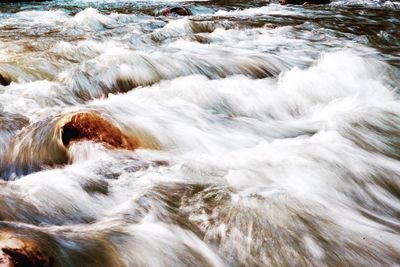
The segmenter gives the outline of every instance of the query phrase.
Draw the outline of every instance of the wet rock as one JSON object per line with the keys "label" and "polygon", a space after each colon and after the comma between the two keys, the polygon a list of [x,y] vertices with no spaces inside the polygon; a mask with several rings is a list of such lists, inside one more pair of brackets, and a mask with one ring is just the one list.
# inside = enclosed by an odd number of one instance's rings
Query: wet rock
{"label": "wet rock", "polygon": [[278,25],[270,23],[265,23],[267,24],[264,24],[263,28],[268,29],[274,29],[278,27]]}
{"label": "wet rock", "polygon": [[53,266],[53,259],[44,253],[34,242],[30,240],[26,240],[15,235],[7,232],[0,232],[0,267],[48,267]]}
{"label": "wet rock", "polygon": [[7,86],[12,82],[6,78],[1,74],[0,75],[0,85]]}
{"label": "wet rock", "polygon": [[67,119],[67,121],[63,122],[60,127],[60,134],[61,140],[64,146],[67,147],[73,142],[84,141],[90,141],[102,143],[109,147],[114,148],[133,150],[139,146],[138,141],[128,137],[118,128],[109,121],[98,114],[94,113],[84,112],[74,114]]}
{"label": "wet rock", "polygon": [[118,149],[133,150],[139,147],[155,148],[157,143],[152,137],[145,132],[139,130],[135,131],[131,129],[122,131],[117,124],[104,117],[100,113],[93,111],[83,111],[54,118],[50,120],[40,121],[30,125],[21,130],[16,136],[14,136],[7,147],[3,158],[0,158],[0,173],[4,179],[8,180],[37,171],[44,168],[53,167],[66,164],[73,161],[74,157],[71,148],[72,144],[84,141],[91,141],[97,143],[101,143],[105,148],[112,149]]}
{"label": "wet rock", "polygon": [[107,181],[103,180],[96,180],[98,181],[90,180],[92,181],[88,181],[85,185],[84,183],[83,189],[89,194],[95,194],[108,195],[109,191],[109,186]]}
{"label": "wet rock", "polygon": [[279,2],[281,5],[285,5],[289,4],[294,5],[313,4],[329,4],[330,2],[330,0],[279,0]]}
{"label": "wet rock", "polygon": [[163,15],[166,16],[187,16],[191,15],[191,14],[190,10],[186,7],[182,6],[176,6],[178,7],[168,8],[164,9],[162,12]]}
{"label": "wet rock", "polygon": [[1,251],[0,252],[0,266],[3,267],[15,267],[15,265],[13,263],[12,258],[8,255]]}

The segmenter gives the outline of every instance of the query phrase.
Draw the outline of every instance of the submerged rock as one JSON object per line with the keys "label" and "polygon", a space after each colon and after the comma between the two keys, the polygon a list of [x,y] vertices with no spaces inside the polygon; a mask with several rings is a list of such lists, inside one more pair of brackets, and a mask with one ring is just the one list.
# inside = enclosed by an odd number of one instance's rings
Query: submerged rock
{"label": "submerged rock", "polygon": [[187,16],[191,15],[191,13],[189,9],[183,6],[176,6],[178,7],[168,8],[164,9],[162,12],[163,15],[166,16]]}
{"label": "submerged rock", "polygon": [[279,2],[282,6],[283,5],[289,4],[294,5],[313,4],[329,4],[330,2],[330,0],[279,0]]}
{"label": "submerged rock", "polygon": [[7,232],[0,232],[0,267],[48,267],[53,266],[53,259],[40,249],[38,245],[33,242],[33,241],[21,238],[14,234]]}

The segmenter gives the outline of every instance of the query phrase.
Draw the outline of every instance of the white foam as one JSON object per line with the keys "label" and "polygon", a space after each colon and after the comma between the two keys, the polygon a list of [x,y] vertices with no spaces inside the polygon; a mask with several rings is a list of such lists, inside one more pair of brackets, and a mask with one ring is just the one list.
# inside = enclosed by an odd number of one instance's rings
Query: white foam
{"label": "white foam", "polygon": [[85,26],[89,27],[93,29],[99,30],[99,29],[115,27],[116,23],[113,19],[109,17],[99,13],[99,11],[93,8],[88,8],[84,10],[75,15],[73,19],[75,23],[81,26]]}

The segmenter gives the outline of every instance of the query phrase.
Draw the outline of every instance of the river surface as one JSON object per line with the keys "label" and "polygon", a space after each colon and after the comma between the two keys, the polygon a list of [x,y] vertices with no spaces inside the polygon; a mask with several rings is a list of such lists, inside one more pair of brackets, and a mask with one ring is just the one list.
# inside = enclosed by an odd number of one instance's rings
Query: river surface
{"label": "river surface", "polygon": [[[60,0],[32,4],[0,3],[0,74],[10,85],[0,87],[0,229],[34,241],[54,260],[54,266],[381,266],[399,266],[400,254],[400,2],[372,0],[339,0],[325,6],[281,6],[275,1],[256,1],[220,0],[180,2],[191,9],[192,17],[161,17],[161,9],[177,4],[171,1],[124,1]],[[64,117],[77,112],[93,112],[102,116],[127,135],[135,136],[145,145],[135,150],[112,149],[103,144],[89,141],[75,142],[64,151],[59,150],[57,126]]]}

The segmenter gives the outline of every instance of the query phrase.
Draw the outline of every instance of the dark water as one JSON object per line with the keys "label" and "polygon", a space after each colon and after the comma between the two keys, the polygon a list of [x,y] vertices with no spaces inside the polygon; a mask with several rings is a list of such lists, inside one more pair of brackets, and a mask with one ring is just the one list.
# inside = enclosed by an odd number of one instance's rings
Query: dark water
{"label": "dark water", "polygon": [[[0,86],[0,246],[4,249],[13,238],[30,240],[51,258],[54,266],[394,266],[400,263],[400,102],[398,94],[400,79],[400,1],[335,1],[325,6],[279,6],[276,1],[202,1],[180,2],[191,9],[191,17],[160,17],[162,9],[176,3],[165,1],[74,1],[0,4],[0,73],[6,86]],[[109,145],[87,141],[68,144],[63,126],[78,112],[96,114],[108,121],[96,131],[111,129],[124,139],[136,140],[140,148],[133,150],[116,149]]]}

